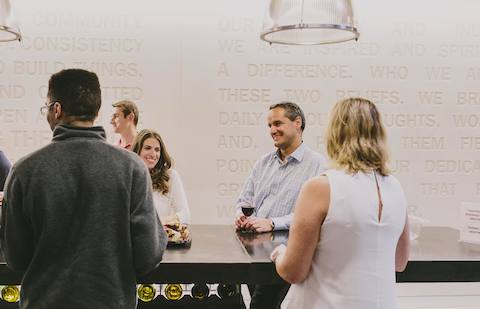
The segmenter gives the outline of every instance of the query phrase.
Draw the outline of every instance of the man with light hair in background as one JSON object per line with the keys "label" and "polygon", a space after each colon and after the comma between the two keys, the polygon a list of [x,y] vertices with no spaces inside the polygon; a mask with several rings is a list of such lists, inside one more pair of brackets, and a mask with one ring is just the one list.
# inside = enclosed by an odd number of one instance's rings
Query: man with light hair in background
{"label": "man with light hair in background", "polygon": [[[326,169],[326,160],[318,153],[312,150],[303,142],[302,137],[305,126],[305,117],[303,112],[297,104],[289,102],[283,102],[270,106],[267,122],[276,150],[265,155],[255,163],[250,175],[247,179],[237,202],[237,215],[234,223],[237,229],[260,233],[278,230],[288,230],[292,221],[295,202],[304,182],[313,177],[321,174]],[[290,286],[286,281],[280,284],[271,285],[259,284],[249,286],[251,297],[250,309],[279,309],[282,302]],[[255,215],[248,217],[242,214],[242,207],[251,207],[255,208]]]}
{"label": "man with light hair in background", "polygon": [[139,112],[137,107],[135,103],[131,101],[127,100],[122,100],[111,105],[116,109],[112,115],[111,122],[115,133],[120,134],[120,139],[118,143],[119,146],[126,149],[131,150],[132,144],[137,134],[137,126],[139,118]]}

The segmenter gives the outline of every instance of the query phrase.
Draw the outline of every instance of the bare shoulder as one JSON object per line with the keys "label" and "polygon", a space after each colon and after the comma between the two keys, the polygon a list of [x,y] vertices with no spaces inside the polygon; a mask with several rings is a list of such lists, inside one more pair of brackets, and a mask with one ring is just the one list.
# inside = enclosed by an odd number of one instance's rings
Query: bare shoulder
{"label": "bare shoulder", "polygon": [[319,222],[322,223],[328,210],[330,198],[330,188],[328,178],[325,176],[318,176],[308,180],[303,186],[295,209],[295,214],[298,218],[297,220],[302,222],[302,224],[313,224],[313,226],[317,226]]}
{"label": "bare shoulder", "polygon": [[315,194],[319,194],[324,195],[325,193],[330,191],[330,186],[328,178],[326,175],[320,175],[322,176],[317,176],[312,178],[305,182],[303,186],[305,191],[308,191],[308,193]]}
{"label": "bare shoulder", "polygon": [[308,211],[312,216],[319,215],[322,221],[325,216],[329,206],[330,196],[330,186],[329,181],[327,176],[323,175],[321,176],[317,176],[308,180],[304,185],[302,189],[303,196],[303,200],[307,202],[305,204],[310,206],[306,207]]}

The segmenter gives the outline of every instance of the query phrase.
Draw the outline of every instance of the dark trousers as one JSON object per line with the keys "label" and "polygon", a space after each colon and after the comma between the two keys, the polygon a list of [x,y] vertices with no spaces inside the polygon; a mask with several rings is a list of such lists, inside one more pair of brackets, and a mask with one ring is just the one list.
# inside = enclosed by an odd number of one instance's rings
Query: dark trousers
{"label": "dark trousers", "polygon": [[251,297],[250,309],[281,309],[281,304],[285,297],[290,287],[290,284],[286,282],[283,283],[274,285],[266,285],[262,284],[252,285],[248,285]]}

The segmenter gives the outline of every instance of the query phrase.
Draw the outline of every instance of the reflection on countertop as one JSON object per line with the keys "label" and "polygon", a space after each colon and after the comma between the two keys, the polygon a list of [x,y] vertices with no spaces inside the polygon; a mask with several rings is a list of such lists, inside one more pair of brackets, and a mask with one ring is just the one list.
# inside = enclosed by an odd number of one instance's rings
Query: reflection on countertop
{"label": "reflection on countertop", "polygon": [[409,260],[414,261],[480,261],[480,244],[476,244],[460,242],[460,232],[456,229],[445,227],[422,227],[418,239],[411,241],[411,251]]}
{"label": "reflection on countertop", "polygon": [[245,232],[238,231],[237,236],[240,241],[248,254],[254,262],[265,262],[267,258],[269,260],[270,253],[272,252],[275,247],[281,244],[286,244],[288,240],[288,231],[277,231],[265,233],[261,233]]}

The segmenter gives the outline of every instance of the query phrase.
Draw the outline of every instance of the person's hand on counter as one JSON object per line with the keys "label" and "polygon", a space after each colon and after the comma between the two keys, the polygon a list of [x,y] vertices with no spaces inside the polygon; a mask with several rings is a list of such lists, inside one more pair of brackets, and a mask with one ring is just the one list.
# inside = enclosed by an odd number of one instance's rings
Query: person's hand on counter
{"label": "person's hand on counter", "polygon": [[286,251],[286,246],[283,244],[281,244],[274,249],[270,255],[270,258],[273,262],[280,261],[283,257]]}
{"label": "person's hand on counter", "polygon": [[267,218],[263,218],[253,217],[254,216],[247,218],[245,225],[246,230],[252,230],[258,233],[261,233],[268,232],[272,231],[272,220]]}
{"label": "person's hand on counter", "polygon": [[251,231],[259,233],[269,232],[272,231],[272,220],[268,218],[260,218],[253,216],[247,217],[244,215],[240,215],[236,217],[234,222],[237,229],[238,230]]}
{"label": "person's hand on counter", "polygon": [[245,215],[241,214],[236,217],[234,221],[234,224],[237,230],[245,230],[245,226],[247,219],[247,217]]}

